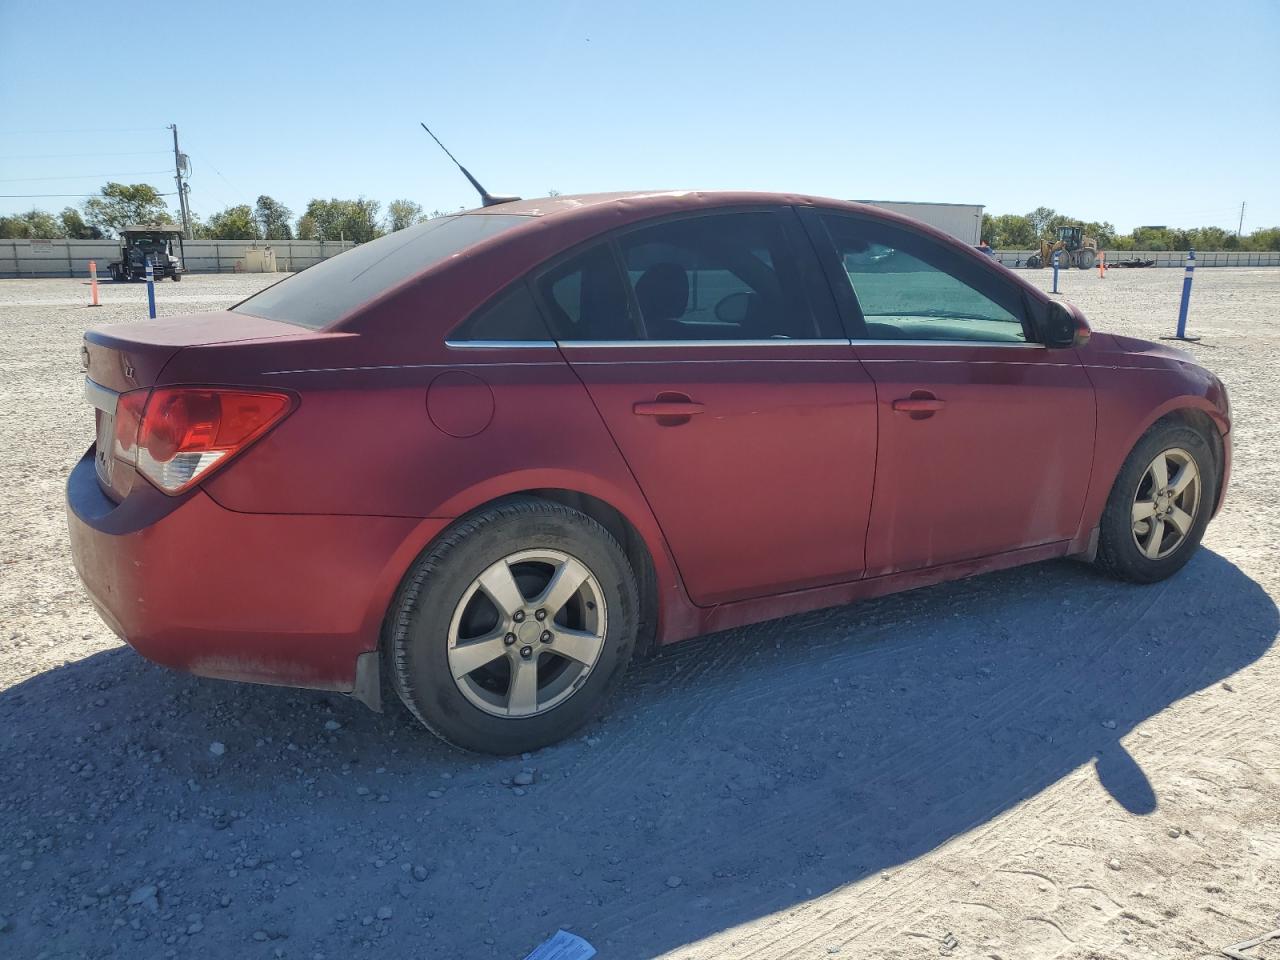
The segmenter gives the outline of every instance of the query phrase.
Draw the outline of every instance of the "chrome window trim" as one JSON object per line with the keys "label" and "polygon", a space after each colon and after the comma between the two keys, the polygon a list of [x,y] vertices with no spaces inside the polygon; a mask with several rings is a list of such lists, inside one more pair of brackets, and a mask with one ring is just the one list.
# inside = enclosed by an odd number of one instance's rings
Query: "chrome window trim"
{"label": "chrome window trim", "polygon": [[84,391],[85,398],[91,405],[107,414],[114,415],[118,404],[119,393],[97,383],[86,376],[85,380]]}
{"label": "chrome window trim", "polygon": [[488,341],[476,340],[445,340],[445,346],[454,349],[522,349],[537,348],[556,349],[557,343],[552,340],[541,340],[519,341],[497,340]]}
{"label": "chrome window trim", "polygon": [[627,348],[669,348],[673,347],[690,348],[784,346],[848,346],[851,342],[847,339],[780,339],[706,340],[599,340],[559,341],[559,346],[566,349]]}
{"label": "chrome window trim", "polygon": [[1047,349],[1043,344],[1031,342],[988,341],[960,339],[953,340],[945,339],[907,339],[897,340],[868,338],[851,340],[852,346],[867,345],[912,346],[968,346],[989,347],[1023,349],[1028,348]]}

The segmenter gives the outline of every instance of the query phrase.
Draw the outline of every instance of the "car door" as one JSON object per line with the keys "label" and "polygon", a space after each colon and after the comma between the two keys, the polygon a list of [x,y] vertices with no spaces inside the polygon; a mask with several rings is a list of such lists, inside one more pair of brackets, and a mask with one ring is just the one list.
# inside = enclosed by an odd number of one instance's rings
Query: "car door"
{"label": "car door", "polygon": [[924,232],[870,216],[823,212],[804,215],[826,264],[857,354],[877,386],[879,438],[875,487],[867,540],[867,571],[870,576],[927,567],[1068,540],[1077,533],[1091,472],[1096,418],[1094,388],[1073,349],[1049,349],[1037,342],[1028,299],[1017,283],[989,263]]}
{"label": "car door", "polygon": [[785,208],[740,210],[666,220],[621,231],[543,272],[533,282],[564,356],[582,380],[655,513],[692,600],[703,606],[856,579],[864,570],[864,546],[874,472],[876,419],[874,387],[841,333],[833,302],[794,212]]}

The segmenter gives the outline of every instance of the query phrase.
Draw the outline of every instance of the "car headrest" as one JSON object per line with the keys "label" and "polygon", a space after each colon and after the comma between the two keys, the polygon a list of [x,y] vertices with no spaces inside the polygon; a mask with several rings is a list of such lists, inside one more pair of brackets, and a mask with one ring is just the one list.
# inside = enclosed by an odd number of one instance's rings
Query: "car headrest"
{"label": "car headrest", "polygon": [[689,282],[685,269],[677,263],[663,262],[649,267],[636,283],[635,290],[638,303],[646,326],[652,336],[655,329],[666,330],[671,328],[670,322],[681,318],[687,309],[689,297]]}

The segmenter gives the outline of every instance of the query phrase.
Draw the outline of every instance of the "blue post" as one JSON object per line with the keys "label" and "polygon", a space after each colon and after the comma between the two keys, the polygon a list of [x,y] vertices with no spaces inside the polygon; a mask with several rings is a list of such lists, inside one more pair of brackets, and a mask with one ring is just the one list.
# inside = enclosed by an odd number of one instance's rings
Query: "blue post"
{"label": "blue post", "polygon": [[145,258],[146,278],[146,283],[149,313],[149,317],[153,319],[156,318],[156,308],[154,286],[154,270],[151,258],[149,256]]}
{"label": "blue post", "polygon": [[1061,250],[1055,250],[1053,254],[1053,293],[1058,293],[1059,263]]}
{"label": "blue post", "polygon": [[1189,307],[1189,303],[1196,259],[1193,247],[1188,252],[1186,263],[1177,324],[1177,331],[1175,337],[1166,337],[1161,339],[1173,339],[1194,342],[1200,341],[1200,337],[1187,337],[1186,332],[1186,326]]}

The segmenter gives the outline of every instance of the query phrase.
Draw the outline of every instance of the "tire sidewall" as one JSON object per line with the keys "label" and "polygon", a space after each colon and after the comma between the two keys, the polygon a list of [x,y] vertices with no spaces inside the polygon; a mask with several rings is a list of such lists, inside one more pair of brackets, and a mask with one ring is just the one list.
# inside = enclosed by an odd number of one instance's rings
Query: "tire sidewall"
{"label": "tire sidewall", "polygon": [[[392,670],[398,692],[418,718],[441,738],[466,749],[506,755],[528,751],[565,738],[596,715],[625,670],[634,649],[638,609],[636,580],[621,548],[602,526],[579,512],[551,502],[514,501],[460,525],[459,535],[444,537],[419,560],[401,592],[398,622],[391,639]],[[591,571],[606,602],[606,634],[600,657],[576,692],[546,713],[530,717],[510,718],[490,715],[469,701],[453,679],[448,661],[448,630],[458,602],[479,574],[496,561],[519,551],[539,548],[560,551],[574,557]]]}
{"label": "tire sidewall", "polygon": [[[1116,481],[1103,516],[1100,550],[1105,565],[1127,578],[1144,582],[1154,582],[1172,575],[1188,562],[1201,541],[1217,500],[1218,474],[1214,455],[1210,444],[1198,430],[1181,423],[1156,424],[1138,443],[1126,461]],[[1192,456],[1199,471],[1201,487],[1200,499],[1191,530],[1174,552],[1167,557],[1156,560],[1148,558],[1140,551],[1132,536],[1132,505],[1147,468],[1158,453],[1180,447]]]}

